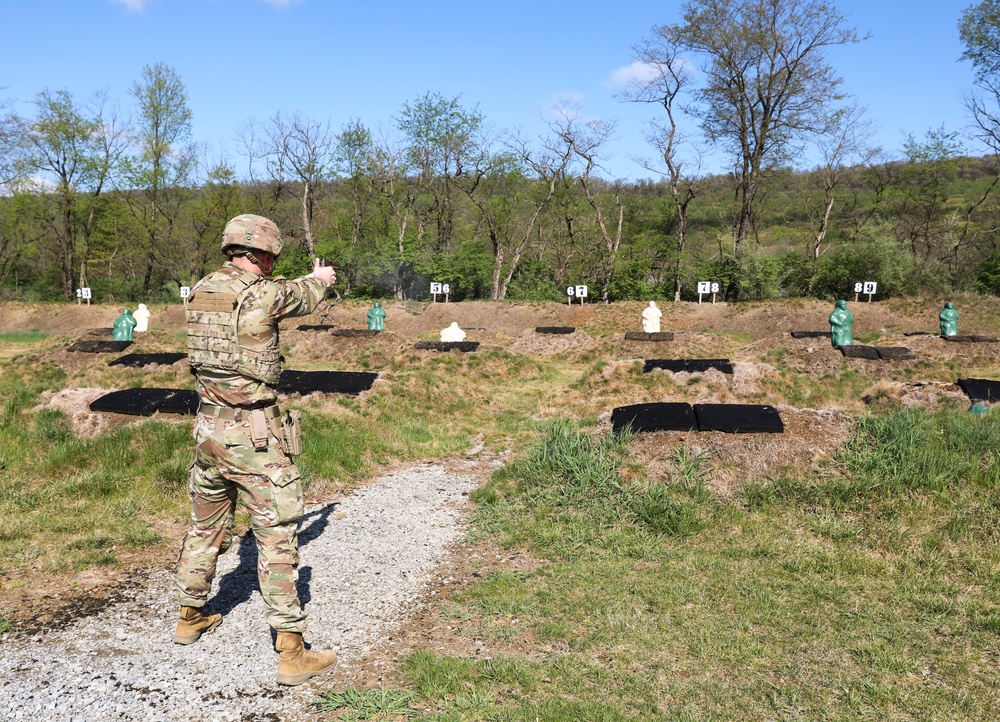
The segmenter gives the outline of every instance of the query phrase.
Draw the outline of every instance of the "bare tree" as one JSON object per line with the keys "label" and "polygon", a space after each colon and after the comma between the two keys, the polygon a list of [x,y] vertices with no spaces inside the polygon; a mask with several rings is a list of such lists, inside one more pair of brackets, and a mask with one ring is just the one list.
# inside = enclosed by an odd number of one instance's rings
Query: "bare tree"
{"label": "bare tree", "polygon": [[194,234],[195,246],[186,271],[178,270],[179,285],[193,284],[210,270],[209,257],[218,256],[223,231],[228,220],[240,213],[240,185],[237,180],[235,170],[229,158],[222,154],[213,156],[203,147],[197,167],[199,191],[190,205],[190,219]]}
{"label": "bare tree", "polygon": [[614,132],[614,123],[602,120],[579,122],[577,108],[563,108],[558,111],[560,117],[552,128],[582,166],[578,179],[584,191],[585,198],[593,213],[604,248],[600,256],[598,275],[602,299],[606,304],[609,300],[609,290],[614,274],[621,244],[624,224],[624,207],[619,183],[608,184],[595,174],[606,170],[600,164],[601,159],[600,152]]}
{"label": "bare tree", "polygon": [[540,216],[556,193],[558,185],[573,155],[572,145],[558,135],[542,142],[542,151],[534,151],[528,143],[516,136],[510,136],[498,147],[494,139],[483,133],[476,139],[475,150],[460,158],[453,181],[478,209],[481,221],[488,235],[494,260],[491,285],[491,299],[501,300],[506,297],[510,283],[535,234]]}
{"label": "bare tree", "polygon": [[[676,214],[677,251],[672,270],[673,294],[675,302],[680,300],[683,256],[686,248],[689,219],[689,205],[701,191],[700,153],[682,131],[679,124],[680,102],[693,83],[693,76],[686,61],[681,57],[679,46],[663,42],[662,36],[657,35],[635,48],[636,57],[648,71],[648,75],[636,81],[625,93],[625,99],[635,102],[656,103],[663,106],[666,116],[664,121],[653,120],[646,141],[658,151],[663,166],[642,163],[649,170],[665,174]],[[688,145],[694,154],[694,160],[689,162],[682,151]],[[693,171],[687,167],[693,165]]]}
{"label": "bare tree", "polygon": [[709,140],[728,150],[733,162],[736,206],[732,232],[734,254],[753,231],[756,203],[764,177],[805,136],[820,132],[826,127],[830,106],[843,98],[839,91],[841,81],[823,55],[828,48],[858,42],[856,30],[843,27],[846,20],[833,4],[819,0],[691,0],[683,6],[683,23],[654,28],[658,41],[698,62],[704,80],[692,108]]}
{"label": "bare tree", "polygon": [[256,211],[269,218],[274,218],[279,203],[284,194],[288,179],[284,155],[272,151],[264,125],[254,117],[243,123],[236,134],[240,154],[247,159],[246,168],[247,172],[248,188],[256,203]]}
{"label": "bare tree", "polygon": [[372,162],[372,169],[378,193],[388,206],[391,218],[391,225],[395,238],[395,250],[393,261],[393,295],[398,300],[403,300],[409,266],[407,257],[412,245],[419,244],[425,234],[428,221],[427,206],[421,207],[417,202],[421,187],[418,180],[409,179],[410,169],[407,150],[390,138],[386,132],[382,132],[374,143]]}
{"label": "bare tree", "polygon": [[314,121],[302,117],[297,113],[287,120],[283,119],[279,113],[271,120],[270,135],[272,147],[279,148],[289,169],[300,185],[300,201],[304,243],[309,256],[315,256],[315,242],[313,226],[316,196],[320,184],[328,179],[336,137],[332,132],[329,121]]}
{"label": "bare tree", "polygon": [[812,272],[806,288],[807,295],[811,294],[819,269],[819,261],[829,228],[830,217],[841,188],[848,179],[858,174],[858,166],[867,166],[882,150],[869,144],[875,129],[865,115],[866,109],[854,103],[839,110],[832,115],[828,129],[816,139],[822,161],[816,173],[822,189],[822,206],[817,215],[817,228],[811,243]]}
{"label": "bare tree", "polygon": [[114,180],[113,175],[127,150],[129,142],[129,122],[116,101],[111,100],[105,91],[98,91],[86,102],[86,107],[94,121],[95,127],[92,139],[93,147],[89,192],[91,201],[88,207],[87,216],[82,225],[83,240],[79,261],[79,287],[89,287],[87,272],[91,257],[91,243],[99,209],[99,200],[105,190]]}

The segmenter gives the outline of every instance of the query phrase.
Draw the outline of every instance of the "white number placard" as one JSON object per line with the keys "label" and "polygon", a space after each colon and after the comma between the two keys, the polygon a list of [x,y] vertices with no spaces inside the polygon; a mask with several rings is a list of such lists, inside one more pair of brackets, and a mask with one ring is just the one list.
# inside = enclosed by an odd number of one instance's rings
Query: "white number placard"
{"label": "white number placard", "polygon": [[435,295],[443,293],[442,288],[442,284],[439,282],[430,282],[430,294]]}
{"label": "white number placard", "polygon": [[83,287],[85,288],[80,289],[81,293],[81,297],[84,299],[91,299],[92,297],[91,288],[87,287]]}
{"label": "white number placard", "polygon": [[711,282],[707,281],[698,281],[697,284],[697,294],[706,294],[711,293]]}
{"label": "white number placard", "polygon": [[576,297],[581,298],[586,298],[588,295],[588,287],[585,285],[579,285],[575,287]]}
{"label": "white number placard", "polygon": [[877,286],[877,282],[871,281],[866,281],[863,285],[862,293],[869,295],[872,295],[876,293]]}
{"label": "white number placard", "polygon": [[183,299],[189,297],[191,288],[187,286],[180,286],[180,295]]}

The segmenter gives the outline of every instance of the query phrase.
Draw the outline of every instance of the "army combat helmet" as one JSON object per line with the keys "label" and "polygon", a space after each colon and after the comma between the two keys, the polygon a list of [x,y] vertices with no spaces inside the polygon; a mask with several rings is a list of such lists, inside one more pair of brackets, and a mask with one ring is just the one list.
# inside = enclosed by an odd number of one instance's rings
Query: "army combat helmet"
{"label": "army combat helmet", "polygon": [[225,226],[221,249],[223,253],[230,256],[247,254],[253,261],[257,261],[251,256],[254,250],[270,252],[275,256],[279,255],[283,247],[280,230],[274,222],[264,217],[252,214],[242,214],[230,220]]}

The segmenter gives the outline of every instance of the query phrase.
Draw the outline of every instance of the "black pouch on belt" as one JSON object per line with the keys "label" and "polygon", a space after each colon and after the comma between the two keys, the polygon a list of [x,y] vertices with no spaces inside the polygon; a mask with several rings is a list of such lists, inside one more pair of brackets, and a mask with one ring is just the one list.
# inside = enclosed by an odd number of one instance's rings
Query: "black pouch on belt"
{"label": "black pouch on belt", "polygon": [[249,415],[250,425],[250,437],[255,450],[264,450],[268,447],[269,435],[269,430],[266,416],[263,411],[258,409],[251,411]]}

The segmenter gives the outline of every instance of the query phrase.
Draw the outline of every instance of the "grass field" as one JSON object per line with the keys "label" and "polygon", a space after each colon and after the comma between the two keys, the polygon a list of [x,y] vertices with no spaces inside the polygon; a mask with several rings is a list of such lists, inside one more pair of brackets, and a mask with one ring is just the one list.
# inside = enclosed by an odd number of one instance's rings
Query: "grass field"
{"label": "grass field", "polygon": [[[495,570],[434,607],[458,635],[496,650],[484,659],[420,650],[402,658],[379,687],[330,689],[317,699],[317,719],[540,720],[994,720],[1000,695],[1000,415],[966,413],[967,402],[903,406],[893,400],[886,376],[868,376],[858,364],[818,368],[777,347],[761,348],[754,360],[781,369],[744,392],[741,401],[836,409],[851,422],[842,444],[813,463],[774,463],[743,475],[722,494],[716,481],[735,464],[719,445],[742,443],[751,454],[768,440],[726,438],[713,445],[683,434],[649,452],[647,438],[609,435],[600,417],[615,405],[646,399],[731,395],[724,381],[648,374],[604,341],[587,350],[536,356],[498,348],[467,355],[399,353],[382,365],[379,385],[363,398],[336,398],[306,405],[304,471],[314,493],[349,489],[370,479],[384,464],[457,457],[477,444],[509,461],[477,492],[470,541],[524,551],[539,562],[533,570]],[[69,417],[48,407],[33,412],[45,393],[77,386],[141,382],[138,372],[111,372],[104,363],[67,371],[48,359],[19,351],[18,361],[0,364],[0,589],[34,571],[56,575],[119,564],[124,550],[158,549],[165,542],[157,521],[182,524],[187,514],[185,483],[190,454],[190,422],[149,420],[84,438],[73,433]],[[978,375],[989,373],[990,356],[922,360],[894,370],[894,381],[946,380],[973,365]],[[746,330],[713,341],[736,349],[754,341]],[[370,352],[360,351],[344,367],[360,367]],[[12,628],[0,601],[0,632]],[[156,384],[170,383],[170,372],[159,371]]]}

